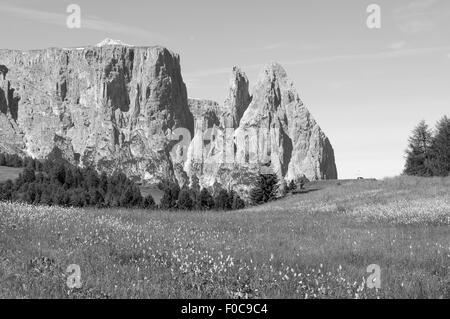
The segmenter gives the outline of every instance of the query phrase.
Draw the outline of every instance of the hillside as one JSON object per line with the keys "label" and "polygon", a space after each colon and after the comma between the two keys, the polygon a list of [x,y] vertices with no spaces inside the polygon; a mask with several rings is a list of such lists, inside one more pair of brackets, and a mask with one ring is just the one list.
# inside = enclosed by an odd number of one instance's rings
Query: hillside
{"label": "hillside", "polygon": [[[38,207],[0,203],[0,297],[28,298],[33,297],[60,298],[194,298],[198,297],[249,298],[263,297],[278,298],[450,298],[450,179],[424,179],[403,177],[381,181],[355,181],[296,195],[265,205],[234,212],[177,212],[126,210],[66,209],[52,207]],[[67,289],[65,269],[72,264],[80,265],[82,289]],[[368,278],[367,267],[372,264],[380,265],[381,272],[381,289],[368,289],[363,280]]]}
{"label": "hillside", "polygon": [[0,183],[7,181],[8,179],[12,180],[12,181],[16,179],[22,171],[22,168],[14,168],[10,167],[0,166]]}

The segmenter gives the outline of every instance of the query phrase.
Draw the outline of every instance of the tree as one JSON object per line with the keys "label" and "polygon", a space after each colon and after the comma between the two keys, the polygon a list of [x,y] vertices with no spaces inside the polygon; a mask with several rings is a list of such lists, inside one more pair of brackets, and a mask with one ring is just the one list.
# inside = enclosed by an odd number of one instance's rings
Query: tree
{"label": "tree", "polygon": [[258,177],[254,186],[250,192],[250,198],[253,204],[257,205],[268,202],[274,200],[277,196],[277,190],[278,178],[276,174],[260,174]]}
{"label": "tree", "polygon": [[172,209],[177,207],[177,203],[180,190],[180,188],[177,183],[171,182],[166,182],[160,184],[164,192],[160,205],[162,209]]}
{"label": "tree", "polygon": [[198,194],[199,192],[200,194],[200,186],[199,179],[194,173],[191,177],[191,181],[190,186],[191,189]]}
{"label": "tree", "polygon": [[450,173],[450,119],[446,115],[437,123],[436,128],[436,133],[432,141],[431,146],[431,166],[431,170],[434,176],[448,176]]}
{"label": "tree", "polygon": [[301,178],[298,179],[297,185],[299,185],[300,190],[304,189],[304,186],[309,182],[310,182],[308,178],[303,174]]}
{"label": "tree", "polygon": [[204,188],[203,188],[200,192],[198,199],[198,205],[199,209],[205,210],[209,210],[213,208],[214,208],[214,200],[208,189]]}
{"label": "tree", "polygon": [[245,208],[245,203],[237,193],[234,193],[232,204],[232,207],[231,207],[233,210],[237,210]]}
{"label": "tree", "polygon": [[406,151],[406,162],[404,172],[404,174],[408,175],[419,176],[432,176],[431,164],[430,160],[432,141],[432,134],[428,126],[425,121],[421,121],[414,129],[411,136],[408,141],[409,143],[408,148]]}
{"label": "tree", "polygon": [[292,192],[296,190],[297,186],[294,180],[291,180],[288,186],[287,185],[287,190],[288,192]]}
{"label": "tree", "polygon": [[64,164],[63,161],[59,160],[57,161],[55,161],[52,166],[49,167],[50,175],[52,180],[55,181],[59,182],[62,185],[64,185],[66,176],[66,169]]}
{"label": "tree", "polygon": [[221,210],[226,210],[231,209],[231,202],[229,195],[227,191],[223,189],[219,190],[215,199],[215,208]]}
{"label": "tree", "polygon": [[152,196],[150,195],[149,195],[145,197],[143,201],[142,206],[145,209],[154,209],[155,207],[155,202]]}
{"label": "tree", "polygon": [[35,172],[33,168],[27,167],[23,170],[22,177],[24,183],[31,183],[35,181],[36,179]]}
{"label": "tree", "polygon": [[179,192],[178,203],[178,208],[184,210],[192,210],[192,209],[194,206],[194,201],[192,197],[192,193],[188,188],[184,188]]}
{"label": "tree", "polygon": [[1,184],[0,185],[0,200],[4,201],[8,201],[12,199],[13,187],[13,183],[11,180],[7,180],[5,183]]}

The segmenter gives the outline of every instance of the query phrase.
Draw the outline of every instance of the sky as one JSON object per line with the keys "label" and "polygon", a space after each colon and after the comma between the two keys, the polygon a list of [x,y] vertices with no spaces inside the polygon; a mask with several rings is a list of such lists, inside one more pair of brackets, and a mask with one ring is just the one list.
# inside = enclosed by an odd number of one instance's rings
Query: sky
{"label": "sky", "polygon": [[[340,178],[372,177],[381,178],[401,174],[404,164],[404,153],[411,130],[424,118],[431,126],[444,115],[450,115],[450,0],[279,0],[275,1],[257,0],[236,1],[194,0],[165,1],[143,0],[111,1],[103,0],[0,0],[0,49],[35,49],[51,47],[77,47],[97,43],[108,37],[136,45],[162,45],[181,55],[182,74],[190,97],[212,99],[222,104],[226,96],[233,65],[239,66],[247,75],[252,86],[264,65],[272,61],[280,62],[297,88],[301,98],[332,143]],[[68,28],[66,21],[69,14],[66,8],[71,4],[78,4],[81,10],[81,28]],[[367,7],[376,3],[380,9],[381,28],[369,28]]]}

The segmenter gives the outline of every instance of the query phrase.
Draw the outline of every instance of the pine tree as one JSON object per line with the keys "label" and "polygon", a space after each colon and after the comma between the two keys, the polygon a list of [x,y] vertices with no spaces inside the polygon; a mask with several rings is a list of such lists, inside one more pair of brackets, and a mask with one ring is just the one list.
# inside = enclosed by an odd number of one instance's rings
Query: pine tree
{"label": "pine tree", "polygon": [[277,196],[278,187],[277,186],[278,182],[278,178],[276,174],[260,174],[257,179],[256,183],[250,192],[250,198],[253,204],[257,205],[268,202],[274,200]]}
{"label": "pine tree", "polygon": [[226,190],[222,189],[220,191],[219,190],[215,199],[215,208],[219,210],[226,210],[231,209],[231,207],[230,203],[231,203],[228,192]]}
{"label": "pine tree", "polygon": [[199,193],[200,193],[200,186],[199,179],[194,173],[191,177],[191,180],[190,187],[194,192]]}
{"label": "pine tree", "polygon": [[179,194],[178,201],[178,208],[184,210],[192,210],[192,207],[193,209],[195,203],[192,197],[192,195],[191,191],[187,188],[183,188],[180,192]]}
{"label": "pine tree", "polygon": [[144,198],[143,203],[142,205],[144,209],[154,209],[155,207],[155,202],[152,196],[150,195],[149,195]]}
{"label": "pine tree", "polygon": [[237,193],[234,193],[232,205],[231,209],[232,208],[233,210],[237,210],[245,208],[245,203]]}
{"label": "pine tree", "polygon": [[198,199],[198,208],[204,210],[209,210],[213,208],[214,208],[214,200],[208,189],[204,188],[200,191],[200,193]]}
{"label": "pine tree", "polygon": [[432,176],[430,157],[431,153],[432,139],[432,134],[428,126],[425,121],[421,121],[415,128],[412,133],[412,135],[409,139],[409,146],[406,152],[406,162],[404,172],[406,175],[421,176]]}
{"label": "pine tree", "polygon": [[450,119],[446,115],[437,123],[436,128],[436,133],[431,144],[431,168],[434,175],[439,176],[448,176],[450,173]]}
{"label": "pine tree", "polygon": [[27,167],[26,167],[23,172],[22,175],[23,181],[26,183],[31,183],[35,181],[36,179],[35,173],[34,169]]}
{"label": "pine tree", "polygon": [[162,209],[171,209],[176,208],[179,194],[180,190],[178,184],[171,182],[165,182],[160,185],[164,192],[164,194],[161,200],[160,205]]}

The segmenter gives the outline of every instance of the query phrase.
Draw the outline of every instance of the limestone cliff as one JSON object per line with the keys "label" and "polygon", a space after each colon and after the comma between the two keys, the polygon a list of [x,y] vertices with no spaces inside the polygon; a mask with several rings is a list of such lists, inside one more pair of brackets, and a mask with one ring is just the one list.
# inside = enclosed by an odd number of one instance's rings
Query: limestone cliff
{"label": "limestone cliff", "polygon": [[262,70],[251,96],[248,92],[248,81],[242,71],[234,67],[230,81],[230,92],[223,106],[207,101],[197,101],[194,107],[190,106],[196,116],[195,136],[189,148],[185,168],[189,175],[197,174],[202,184],[211,186],[218,183],[227,188],[236,188],[245,193],[257,173],[270,171],[276,173],[280,179],[295,180],[304,175],[311,180],[336,179],[337,175],[333,149],[330,142],[304,105],[284,69],[278,63],[271,63]]}
{"label": "limestone cliff", "polygon": [[179,56],[162,47],[133,47],[121,45],[106,45],[76,49],[49,49],[24,52],[9,50],[0,51],[0,114],[0,144],[2,148],[40,158],[45,158],[55,146],[64,149],[68,159],[73,159],[78,165],[91,165],[108,172],[119,170],[138,180],[148,180],[173,177],[173,169],[169,153],[171,149],[171,131],[178,127],[184,127],[193,132],[194,124],[192,115],[188,107],[186,88],[181,75]]}
{"label": "limestone cliff", "polygon": [[135,47],[106,40],[102,45],[72,49],[52,49],[30,51],[0,50],[0,151],[23,154],[44,159],[56,146],[66,159],[79,166],[93,166],[100,171],[112,172],[121,171],[137,181],[152,183],[169,178],[185,185],[192,174],[197,174],[203,186],[218,184],[241,191],[248,189],[257,173],[263,168],[269,168],[288,181],[304,175],[311,179],[337,179],[333,147],[302,102],[283,68],[275,63],[268,65],[262,72],[251,94],[247,77],[238,67],[233,67],[225,102],[221,105],[212,101],[188,99],[186,88],[182,78],[179,56],[162,47]]}

